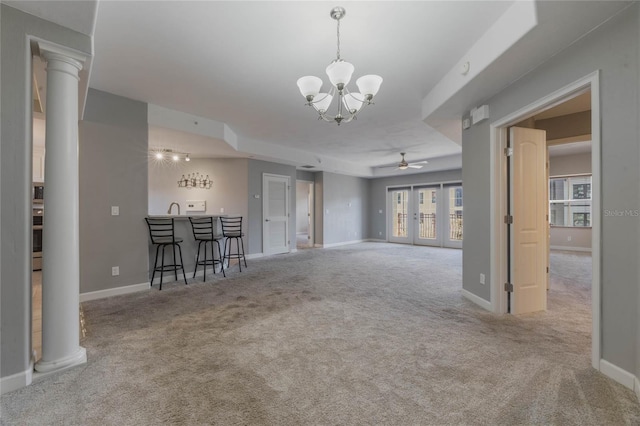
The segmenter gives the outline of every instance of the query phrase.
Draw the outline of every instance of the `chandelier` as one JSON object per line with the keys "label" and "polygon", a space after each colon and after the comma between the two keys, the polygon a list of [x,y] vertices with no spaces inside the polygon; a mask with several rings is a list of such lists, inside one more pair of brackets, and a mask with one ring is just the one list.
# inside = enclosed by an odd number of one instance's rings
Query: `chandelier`
{"label": "chandelier", "polygon": [[[377,93],[383,80],[379,75],[366,75],[359,78],[355,81],[360,92],[351,93],[346,87],[350,80],[355,68],[352,64],[340,58],[340,21],[346,14],[344,7],[336,7],[331,10],[330,15],[337,23],[337,58],[327,66],[326,72],[332,85],[331,89],[326,93],[320,92],[323,83],[320,78],[313,76],[305,76],[298,79],[297,84],[302,95],[307,101],[307,106],[313,106],[319,114],[319,119],[329,122],[335,121],[339,125],[343,122],[349,122],[356,118],[357,114],[367,105],[371,105],[373,98]],[[335,96],[338,98],[336,115],[329,115],[327,112]]]}
{"label": "chandelier", "polygon": [[193,176],[189,173],[186,178],[183,174],[178,182],[178,187],[183,187],[188,189],[195,188],[207,189],[211,189],[212,185],[212,180],[209,178],[209,174],[205,177],[198,172],[193,173]]}

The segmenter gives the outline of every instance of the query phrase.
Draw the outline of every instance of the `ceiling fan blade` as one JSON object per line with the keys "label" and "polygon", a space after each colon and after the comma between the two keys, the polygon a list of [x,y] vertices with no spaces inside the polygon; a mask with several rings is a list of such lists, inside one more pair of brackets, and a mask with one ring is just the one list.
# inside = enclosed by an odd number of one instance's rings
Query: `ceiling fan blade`
{"label": "ceiling fan blade", "polygon": [[428,164],[428,161],[424,160],[422,161],[412,162],[409,164]]}
{"label": "ceiling fan blade", "polygon": [[408,167],[411,168],[419,169],[423,167],[423,165],[411,164],[409,164]]}

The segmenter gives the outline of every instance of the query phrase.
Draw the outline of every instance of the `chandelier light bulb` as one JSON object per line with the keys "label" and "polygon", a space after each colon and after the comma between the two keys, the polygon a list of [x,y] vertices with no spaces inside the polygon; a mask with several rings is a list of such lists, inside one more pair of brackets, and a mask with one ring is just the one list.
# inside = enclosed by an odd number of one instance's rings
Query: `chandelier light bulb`
{"label": "chandelier light bulb", "polygon": [[176,162],[179,161],[179,156],[176,154],[174,154],[172,158],[174,162],[175,160]]}
{"label": "chandelier light bulb", "polygon": [[297,84],[303,97],[304,97],[310,102],[318,95],[320,90],[322,86],[322,81],[320,78],[313,76],[305,76],[298,79]]}
{"label": "chandelier light bulb", "polygon": [[160,152],[156,152],[155,157],[156,159],[161,160],[165,157],[164,156],[163,152],[159,151]]}
{"label": "chandelier light bulb", "polygon": [[381,76],[375,75],[367,75],[357,78],[356,83],[361,93],[365,95],[364,97],[371,96],[372,99],[378,92],[380,87],[383,80]]}
{"label": "chandelier light bulb", "polygon": [[343,98],[344,105],[350,113],[355,113],[359,111],[362,107],[366,98],[360,93],[355,93],[351,93]]}
{"label": "chandelier light bulb", "polygon": [[326,72],[331,82],[338,90],[342,90],[342,87],[346,86],[350,81],[355,68],[351,63],[344,61],[340,60],[332,63],[326,68]]}
{"label": "chandelier light bulb", "polygon": [[190,161],[190,157],[189,154],[186,154],[185,161],[189,162]]}

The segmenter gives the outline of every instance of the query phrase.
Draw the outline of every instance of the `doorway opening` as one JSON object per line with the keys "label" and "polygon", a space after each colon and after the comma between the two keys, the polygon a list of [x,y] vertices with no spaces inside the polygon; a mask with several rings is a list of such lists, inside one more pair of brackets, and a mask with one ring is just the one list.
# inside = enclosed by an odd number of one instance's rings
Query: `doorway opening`
{"label": "doorway opening", "polygon": [[[498,121],[491,124],[491,165],[493,171],[491,189],[491,225],[492,283],[491,302],[494,313],[520,312],[517,303],[518,297],[528,302],[523,289],[529,290],[533,285],[518,283],[517,280],[534,275],[544,280],[544,287],[536,277],[537,293],[542,288],[544,305],[542,309],[546,309],[548,279],[551,275],[550,292],[560,290],[557,280],[563,278],[569,269],[574,268],[571,280],[583,282],[590,294],[591,302],[585,309],[591,313],[591,355],[593,368],[599,369],[600,349],[600,240],[601,236],[600,219],[600,121],[598,71],[569,85]],[[538,156],[539,151],[528,148],[534,144],[514,134],[515,128],[524,130],[535,128],[536,117],[543,122],[545,112],[571,105],[587,97],[588,110],[577,114],[588,117],[589,133],[557,137],[558,128],[547,128],[548,137],[544,135],[544,157],[548,154],[547,147],[560,146],[590,140],[591,152],[588,161],[591,167],[590,181],[580,172],[572,181],[553,181],[548,170],[540,170],[540,160],[535,167],[523,159],[532,155],[521,155],[527,149]],[[576,227],[591,228],[590,259],[586,251],[577,255],[565,256],[565,250],[551,250],[551,234],[550,222],[570,221]],[[542,177],[544,197],[537,208],[519,211],[514,206],[521,202],[517,193],[523,189],[513,175],[530,176],[532,172]],[[518,235],[523,235],[535,228],[539,238],[542,232],[545,238],[534,240],[544,242],[544,251],[540,250],[538,244],[531,244],[525,239],[517,240]],[[544,226],[523,226],[523,220],[530,220],[531,224],[540,214],[544,215]],[[522,271],[528,267],[537,268],[534,274]],[[554,196],[553,191],[563,199],[549,200]],[[544,266],[544,274],[538,274],[540,266]],[[517,153],[518,145],[527,147]],[[553,176],[562,180],[570,176]],[[551,148],[551,153],[563,148]],[[531,249],[525,257],[525,249]],[[524,138],[534,138],[525,134]],[[552,291],[555,284],[558,288]]]}
{"label": "doorway opening", "polygon": [[314,208],[314,183],[310,181],[296,180],[296,249],[305,249],[314,247],[314,237],[313,226],[314,220],[313,216]]}
{"label": "doorway opening", "polygon": [[43,241],[42,237],[44,222],[44,193],[45,187],[44,178],[45,156],[45,117],[46,95],[46,76],[45,63],[39,56],[33,55],[32,60],[32,95],[33,99],[32,122],[32,227],[32,257],[31,290],[32,297],[31,304],[31,349],[34,363],[39,361],[42,356],[42,275]]}

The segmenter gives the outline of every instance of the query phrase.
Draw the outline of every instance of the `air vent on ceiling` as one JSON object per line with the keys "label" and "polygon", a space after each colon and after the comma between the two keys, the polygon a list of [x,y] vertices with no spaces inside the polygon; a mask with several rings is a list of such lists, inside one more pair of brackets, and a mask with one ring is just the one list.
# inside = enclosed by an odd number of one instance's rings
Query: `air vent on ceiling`
{"label": "air vent on ceiling", "polygon": [[304,165],[300,167],[302,168],[311,169],[315,168],[315,166],[311,165]]}

